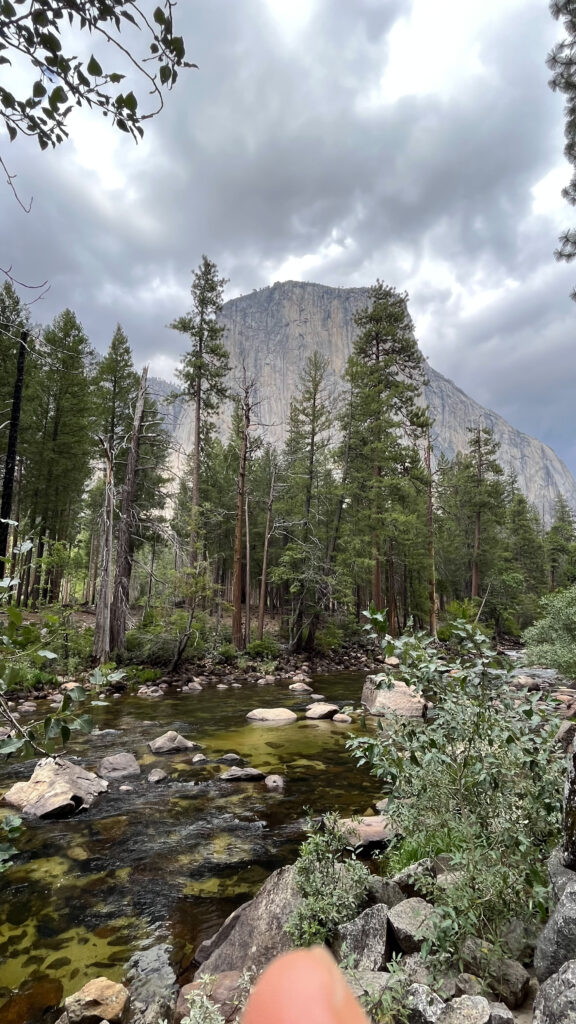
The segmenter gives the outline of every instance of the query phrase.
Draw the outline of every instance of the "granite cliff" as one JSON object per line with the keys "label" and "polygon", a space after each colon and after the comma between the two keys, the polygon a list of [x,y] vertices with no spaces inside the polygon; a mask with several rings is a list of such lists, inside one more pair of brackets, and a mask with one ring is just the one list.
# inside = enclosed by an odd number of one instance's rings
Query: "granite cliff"
{"label": "granite cliff", "polygon": [[[230,351],[232,365],[237,368],[245,365],[248,378],[256,381],[260,421],[268,426],[268,437],[280,441],[287,421],[290,402],[306,357],[316,348],[329,358],[334,390],[350,353],[355,335],[354,314],[369,302],[368,288],[335,288],[307,282],[283,282],[228,301],[223,308],[221,320],[226,329],[225,342]],[[436,453],[443,452],[449,457],[466,448],[468,441],[467,427],[480,425],[491,428],[500,445],[500,461],[506,471],[515,474],[521,489],[546,519],[550,518],[556,496],[560,493],[576,509],[576,482],[567,468],[551,448],[516,429],[495,413],[482,407],[453,383],[428,365],[429,383],[425,396],[435,422],[434,429]],[[184,450],[190,450],[192,443],[192,418],[190,408],[184,405],[172,429]]]}

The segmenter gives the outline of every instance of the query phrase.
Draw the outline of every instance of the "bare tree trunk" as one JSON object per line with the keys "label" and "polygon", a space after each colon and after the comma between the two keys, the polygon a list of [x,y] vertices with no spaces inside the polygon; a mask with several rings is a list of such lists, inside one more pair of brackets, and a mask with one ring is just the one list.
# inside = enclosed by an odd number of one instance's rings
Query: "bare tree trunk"
{"label": "bare tree trunk", "polygon": [[[200,500],[200,445],[201,423],[202,393],[202,379],[198,373],[194,403],[194,437],[192,477],[192,519],[190,539],[190,565],[194,566],[198,559],[198,523]],[[202,340],[199,344],[198,364],[201,365],[203,350]]]}
{"label": "bare tree trunk", "polygon": [[258,623],[258,630],[257,635],[259,640],[263,639],[264,620],[267,585],[267,568],[270,533],[271,517],[274,498],[275,476],[276,472],[274,468],[272,475],[267,508],[267,513],[264,540],[262,572],[260,591]]}
{"label": "bare tree trunk", "polygon": [[233,569],[232,600],[233,609],[232,616],[232,642],[239,650],[243,649],[242,620],[242,543],[245,484],[249,428],[251,408],[250,397],[251,385],[247,385],[244,371],[242,408],[244,416],[238,474]]}
{"label": "bare tree trunk", "polygon": [[153,587],[153,583],[156,548],[156,535],[154,532],[152,539],[151,552],[151,556],[148,579],[147,598],[146,596],[145,612],[149,609],[151,603]]}
{"label": "bare tree trunk", "polygon": [[[12,546],[12,554],[10,568],[10,578],[16,577],[16,570],[18,559],[16,551],[20,534],[19,522],[22,476],[22,459],[17,461],[16,478],[16,492],[14,500],[14,516],[16,524],[12,529],[12,536],[11,540]],[[10,604],[14,594],[10,593],[8,600]]]}
{"label": "bare tree trunk", "polygon": [[26,331],[22,330],[20,336],[20,342],[17,360],[16,376],[13,391],[9,430],[0,504],[0,580],[4,577],[5,572],[9,529],[10,524],[17,455],[18,438],[24,379],[25,363],[28,335]]}
{"label": "bare tree trunk", "polygon": [[388,613],[389,631],[391,636],[395,636],[397,632],[396,593],[395,595],[395,565],[393,547],[391,539],[388,546],[387,571],[388,607]]}
{"label": "bare tree trunk", "polygon": [[431,464],[431,449],[430,428],[428,428],[425,461],[427,473],[427,531],[428,553],[428,583],[429,605],[429,629],[432,636],[436,638],[437,632],[436,601],[435,570],[434,520],[433,496]]}
{"label": "bare tree trunk", "polygon": [[110,649],[116,651],[123,651],[125,646],[126,623],[129,600],[130,583],[133,564],[132,522],[134,513],[134,499],[140,440],[141,435],[147,384],[148,366],[142,371],[136,403],[130,447],[127,459],[125,481],[123,491],[120,521],[117,534],[116,563],[113,598],[110,615]]}
{"label": "bare tree trunk", "polygon": [[110,656],[110,633],[112,553],[113,541],[114,485],[114,464],[113,455],[108,442],[102,438],[98,438],[103,448],[106,462],[106,478],[100,580],[100,585],[96,609],[93,654],[99,664],[107,662]]}
{"label": "bare tree trunk", "polygon": [[249,497],[246,491],[245,500],[245,530],[246,534],[245,543],[245,561],[246,565],[245,572],[245,623],[244,644],[245,648],[251,641],[251,621],[250,598],[250,572],[251,568],[250,561],[250,540],[249,517]]}

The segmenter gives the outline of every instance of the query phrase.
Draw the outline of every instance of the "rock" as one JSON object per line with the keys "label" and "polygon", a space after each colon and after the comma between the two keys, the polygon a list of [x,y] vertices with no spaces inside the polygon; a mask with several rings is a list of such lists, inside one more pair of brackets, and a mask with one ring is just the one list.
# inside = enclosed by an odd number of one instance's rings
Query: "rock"
{"label": "rock", "polygon": [[101,776],[114,780],[133,775],[140,774],[141,769],[134,755],[128,752],[121,752],[119,753],[105,757],[100,763],[98,771]]}
{"label": "rock", "polygon": [[316,702],[306,711],[305,716],[308,719],[329,719],[339,712],[339,706],[322,702]]}
{"label": "rock", "polygon": [[392,668],[397,668],[401,665],[399,657],[394,656],[387,656],[385,659],[385,664]]}
{"label": "rock", "polygon": [[377,682],[381,676],[368,676],[363,687],[361,701],[371,715],[384,716],[391,713],[404,717],[417,718],[425,718],[429,707],[431,707],[422,697],[400,680],[393,680],[391,689],[377,687]]}
{"label": "rock", "polygon": [[208,759],[205,754],[200,753],[196,753],[192,758],[192,764],[199,764],[207,761]]}
{"label": "rock", "polygon": [[382,971],[390,958],[387,923],[388,919],[388,907],[383,904],[379,904],[366,910],[353,920],[339,927],[334,949],[339,960],[351,953],[354,958],[354,968],[359,970],[376,971]]}
{"label": "rock", "polygon": [[177,994],[176,979],[170,960],[170,947],[166,944],[161,944],[138,952],[132,956],[127,965],[126,981],[129,986],[131,997],[129,1024],[156,1024],[165,1018],[172,1019],[176,1003]]}
{"label": "rock", "polygon": [[324,695],[315,693],[311,693],[310,695],[310,699],[314,701],[321,701],[325,699]]}
{"label": "rock", "polygon": [[556,908],[539,937],[534,958],[534,965],[538,980],[542,983],[558,971],[567,962],[576,958],[576,881],[569,881],[565,886]]}
{"label": "rock", "polygon": [[491,989],[506,1005],[512,1009],[522,1006],[527,997],[530,983],[530,976],[521,964],[508,958],[499,956],[494,948],[488,943],[469,937],[463,943],[460,952],[460,960],[465,970],[487,979]]}
{"label": "rock", "polygon": [[397,884],[407,898],[418,896],[426,896],[430,894],[433,882],[436,877],[436,871],[433,859],[427,858],[410,865],[391,879]]}
{"label": "rock", "polygon": [[469,973],[460,973],[456,979],[456,993],[458,996],[467,995],[473,996],[482,994],[483,985],[480,979],[474,975]]}
{"label": "rock", "polygon": [[225,772],[219,776],[219,779],[225,781],[259,781],[265,778],[264,773],[257,769],[250,767],[233,766]]}
{"label": "rock", "polygon": [[291,710],[284,708],[261,708],[253,710],[246,715],[247,719],[251,721],[279,723],[290,723],[297,720],[297,715]]}
{"label": "rock", "polygon": [[266,776],[264,781],[267,788],[272,791],[276,791],[280,792],[284,790],[285,784],[285,780],[283,776],[276,774],[271,774]]}
{"label": "rock", "polygon": [[189,1014],[188,1003],[186,997],[195,992],[204,992],[220,1012],[225,1022],[232,1020],[236,1015],[238,1008],[238,1000],[241,994],[241,984],[242,974],[238,971],[226,971],[211,977],[209,981],[203,980],[196,981],[184,986],[179,993],[174,1019],[174,1024],[180,1024],[183,1018]]}
{"label": "rock", "polygon": [[292,683],[289,687],[289,689],[295,692],[306,693],[312,693],[313,688],[304,682],[299,681]]}
{"label": "rock", "polygon": [[195,680],[186,683],[187,692],[201,692],[203,688],[201,684]]}
{"label": "rock", "polygon": [[535,1001],[533,1013],[533,1024],[573,1024],[576,1020],[576,960],[572,960],[565,963],[558,972],[548,978],[541,987]]}
{"label": "rock", "polygon": [[514,919],[503,929],[502,939],[511,958],[525,965],[532,965],[540,928],[534,923],[525,922],[519,919]]}
{"label": "rock", "polygon": [[576,722],[569,721],[565,721],[560,727],[555,737],[555,739],[561,746],[565,754],[567,754],[571,751],[574,740],[576,736]]}
{"label": "rock", "polygon": [[293,675],[293,684],[304,683],[308,684],[310,681],[310,677],[303,672],[298,672]]}
{"label": "rock", "polygon": [[352,719],[349,715],[339,712],[334,715],[332,720],[337,723],[344,724],[352,724]]}
{"label": "rock", "polygon": [[564,863],[563,852],[560,848],[556,848],[549,857],[547,864],[548,873],[554,896],[555,902],[559,901],[569,883],[576,882],[576,872],[566,867]]}
{"label": "rock", "polygon": [[230,764],[237,764],[242,763],[243,759],[240,755],[231,752],[226,754],[222,756],[219,760],[226,762]]}
{"label": "rock", "polygon": [[371,1000],[380,998],[385,992],[392,979],[392,974],[379,971],[355,970],[347,979],[349,985],[355,996],[360,1000],[365,994],[370,994]]}
{"label": "rock", "polygon": [[443,1000],[426,985],[411,984],[406,992],[404,1005],[407,1012],[406,1024],[436,1024],[445,1006]]}
{"label": "rock", "polygon": [[375,875],[371,875],[368,887],[368,892],[367,897],[370,904],[374,905],[382,903],[391,908],[395,906],[406,898],[398,885],[390,879],[380,877]]}
{"label": "rock", "polygon": [[0,997],[0,1019],[3,1024],[19,1024],[30,1021],[48,1021],[53,1019],[52,1014],[61,1003],[63,991],[62,982],[58,979],[43,976],[35,979],[29,978],[19,991],[10,995],[4,1000],[10,991],[2,986],[3,993]]}
{"label": "rock", "polygon": [[505,1004],[489,1002],[490,1014],[490,1024],[515,1024],[515,1018],[513,1013]]}
{"label": "rock", "polygon": [[490,1007],[488,1002],[483,996],[464,996],[454,999],[444,1007],[437,1019],[437,1024],[490,1024]]}
{"label": "rock", "polygon": [[134,790],[132,786],[128,785],[121,785],[119,788],[119,792],[128,793],[133,792]]}
{"label": "rock", "polygon": [[341,819],[340,828],[348,835],[351,845],[357,847],[388,842],[395,836],[395,831],[387,818],[382,815],[374,815],[370,817],[361,817],[356,820],[352,819]]}
{"label": "rock", "polygon": [[195,958],[202,963],[195,980],[204,974],[211,975],[230,970],[239,971],[250,968],[260,971],[277,955],[287,951],[291,948],[291,941],[285,930],[286,922],[299,905],[301,899],[295,885],[293,866],[287,866],[276,871],[268,878],[254,899],[244,904],[230,915],[216,934],[208,943],[203,943],[196,952]]}
{"label": "rock", "polygon": [[99,1022],[109,1022],[109,1024],[118,1024],[125,1020],[128,1011],[130,998],[128,990],[122,985],[111,981],[104,977],[99,977],[89,982],[79,991],[66,999],[64,1004],[65,1012],[61,1020],[67,1024],[99,1024]]}
{"label": "rock", "polygon": [[4,795],[4,801],[10,805],[18,808],[22,813],[44,818],[55,817],[68,817],[80,810],[89,808],[100,793],[105,792],[108,788],[108,783],[92,773],[62,758],[47,758],[38,762],[30,779],[26,782],[15,783]]}
{"label": "rock", "polygon": [[148,743],[150,750],[156,754],[167,753],[185,750],[198,749],[200,745],[186,739],[174,730],[170,730],[161,736],[156,738]]}
{"label": "rock", "polygon": [[419,897],[415,897],[404,900],[389,911],[389,919],[392,929],[400,947],[404,953],[414,953],[420,950],[424,942],[430,935],[434,908]]}
{"label": "rock", "polygon": [[147,778],[148,782],[155,784],[163,781],[169,777],[167,773],[159,768],[155,768],[148,774]]}

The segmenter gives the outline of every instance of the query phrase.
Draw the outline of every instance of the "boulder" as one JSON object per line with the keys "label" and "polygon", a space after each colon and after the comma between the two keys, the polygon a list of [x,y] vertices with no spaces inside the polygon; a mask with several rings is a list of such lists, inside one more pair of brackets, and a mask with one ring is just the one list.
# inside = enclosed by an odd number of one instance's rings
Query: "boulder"
{"label": "boulder", "polygon": [[253,710],[246,715],[247,719],[251,721],[277,723],[290,723],[297,720],[297,715],[291,710],[284,708],[261,708]]}
{"label": "boulder", "polygon": [[259,972],[277,955],[288,951],[291,947],[291,941],[285,930],[285,925],[302,900],[296,888],[293,866],[287,866],[276,871],[268,878],[254,899],[244,904],[230,915],[213,938],[200,946],[194,957],[201,965],[195,979],[203,975],[212,975],[227,971],[241,971],[251,968]]}
{"label": "boulder", "polygon": [[378,679],[387,677],[370,676],[366,679],[362,692],[361,701],[371,715],[384,716],[392,713],[402,717],[417,718],[426,718],[429,705],[420,694],[400,680],[393,680],[390,689],[378,687]]}
{"label": "boulder", "polygon": [[339,959],[344,958],[350,954],[354,956],[354,969],[372,971],[380,971],[384,969],[390,958],[390,953],[387,924],[388,920],[388,907],[382,903],[367,909],[352,921],[340,926],[335,943],[335,951]]}
{"label": "boulder", "polygon": [[109,1022],[109,1024],[121,1024],[126,1018],[130,1001],[129,991],[122,985],[111,981],[104,977],[99,977],[90,981],[79,991],[66,999],[64,1005],[64,1013],[57,1024],[100,1024],[100,1022]]}
{"label": "boulder", "polygon": [[148,782],[155,784],[163,781],[169,777],[166,772],[158,768],[151,770],[147,777]]}
{"label": "boulder", "polygon": [[557,973],[549,977],[541,987],[535,1001],[533,1013],[533,1024],[573,1024],[576,1020],[576,959],[565,963]]}
{"label": "boulder", "polygon": [[234,766],[219,776],[220,780],[229,781],[259,781],[265,778],[264,773],[257,769],[246,766]]}
{"label": "boulder", "polygon": [[339,712],[334,715],[332,720],[337,723],[342,724],[352,724],[352,718],[348,715],[344,713]]}
{"label": "boulder", "polygon": [[68,817],[80,810],[89,808],[100,793],[106,792],[109,783],[94,774],[62,758],[47,758],[38,762],[30,779],[26,782],[15,783],[4,795],[4,801],[10,805],[18,808],[22,813],[44,818],[57,817]]}
{"label": "boulder", "polygon": [[266,786],[268,790],[280,792],[284,790],[285,785],[285,781],[284,777],[278,774],[271,774],[266,776],[264,781]]}
{"label": "boulder", "polygon": [[218,760],[231,764],[238,764],[243,762],[243,758],[239,755],[235,753],[231,752],[221,756]]}
{"label": "boulder", "polygon": [[569,881],[565,886],[556,908],[539,937],[534,958],[534,965],[538,980],[542,983],[558,971],[567,962],[576,958],[576,881]]}
{"label": "boulder", "polygon": [[455,982],[456,988],[456,995],[460,996],[465,995],[473,996],[482,994],[483,985],[480,979],[476,975],[464,972],[458,975]]}
{"label": "boulder", "polygon": [[176,977],[170,961],[171,950],[169,944],[159,944],[148,949],[139,951],[130,958],[126,970],[126,982],[129,986],[131,997],[129,1016],[129,1024],[156,1024],[165,1018],[172,1019],[177,997]]}
{"label": "boulder", "polygon": [[430,935],[434,910],[433,906],[417,896],[403,901],[390,909],[388,917],[394,934],[403,952],[408,954],[420,951],[424,942]]}
{"label": "boulder", "polygon": [[437,1024],[490,1024],[490,1005],[484,997],[478,996],[463,996],[453,1000],[445,1006],[437,1019]]}
{"label": "boulder", "polygon": [[367,899],[370,905],[385,904],[390,908],[395,906],[406,898],[398,885],[390,879],[380,877],[375,875],[371,875],[368,885]]}
{"label": "boulder", "polygon": [[114,780],[133,775],[140,774],[141,769],[134,755],[128,752],[121,752],[116,754],[105,757],[100,763],[98,771],[101,776]]}
{"label": "boulder", "polygon": [[242,974],[238,971],[225,971],[206,979],[193,982],[184,986],[179,992],[174,1018],[174,1024],[179,1024],[189,1013],[187,996],[195,992],[200,992],[205,994],[219,1011],[225,1022],[233,1020],[237,1014],[242,985]]}
{"label": "boulder", "polygon": [[549,857],[547,864],[548,873],[554,896],[555,902],[559,901],[569,883],[576,882],[576,872],[565,866],[564,861],[563,852],[560,848],[556,848]]}
{"label": "boulder", "polygon": [[490,1024],[515,1024],[515,1018],[513,1012],[505,1004],[489,1002],[490,1012]]}
{"label": "boulder", "polygon": [[436,1024],[445,1006],[443,1000],[426,985],[412,984],[406,991],[404,1007],[407,1013],[406,1024]]}
{"label": "boulder", "polygon": [[380,998],[385,992],[392,979],[392,975],[384,972],[363,970],[354,970],[347,979],[348,984],[356,997],[360,1000],[364,995],[369,994],[372,1005],[374,1000]]}
{"label": "boulder", "polygon": [[341,819],[340,828],[348,835],[350,843],[355,847],[368,846],[390,841],[396,833],[387,818],[382,815],[375,815],[368,817],[361,817],[357,819]]}
{"label": "boulder", "polygon": [[308,719],[329,719],[334,717],[340,710],[338,705],[321,702],[316,702],[306,711],[305,716]]}
{"label": "boulder", "polygon": [[426,858],[408,866],[400,872],[393,876],[392,880],[401,890],[406,898],[411,898],[415,896],[426,896],[430,894],[433,882],[436,877],[436,868],[432,859]]}
{"label": "boulder", "polygon": [[155,754],[161,754],[186,750],[199,749],[200,745],[194,742],[188,740],[174,730],[170,730],[161,736],[156,738],[148,743],[150,750]]}
{"label": "boulder", "polygon": [[530,980],[530,975],[520,963],[505,957],[499,956],[496,950],[490,944],[468,936],[462,945],[460,952],[460,960],[464,969],[475,975],[486,978],[491,990],[511,1009],[515,1009],[523,1005],[528,995]]}
{"label": "boulder", "polygon": [[310,685],[302,681],[298,681],[291,684],[289,687],[290,690],[299,693],[311,693],[313,689]]}
{"label": "boulder", "polygon": [[196,753],[192,758],[192,764],[199,764],[207,761],[209,759],[202,753]]}
{"label": "boulder", "polygon": [[576,722],[570,721],[565,721],[560,727],[555,737],[555,739],[561,746],[565,754],[571,753],[574,740],[576,736]]}

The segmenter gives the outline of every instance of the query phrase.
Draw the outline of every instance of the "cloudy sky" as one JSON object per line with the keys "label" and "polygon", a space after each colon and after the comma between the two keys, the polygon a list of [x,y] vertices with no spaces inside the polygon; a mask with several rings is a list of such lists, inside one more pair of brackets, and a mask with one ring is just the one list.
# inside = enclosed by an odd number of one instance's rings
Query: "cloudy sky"
{"label": "cloudy sky", "polygon": [[200,67],[183,75],[139,147],[93,114],[74,114],[70,141],[52,154],[23,139],[12,145],[0,134],[0,147],[23,197],[34,196],[32,211],[24,215],[5,186],[0,192],[0,264],[28,283],[50,279],[50,292],[32,310],[43,323],[67,305],[77,312],[98,351],[105,351],[117,320],[124,324],[139,363],[150,360],[153,373],[169,377],[177,361],[183,339],[164,325],[187,309],[191,271],[206,251],[229,280],[228,298],[279,280],[302,279],[340,286],[370,285],[378,277],[409,292],[421,348],[434,367],[523,430],[551,444],[576,472],[576,305],[567,298],[576,279],[576,268],[553,262],[558,232],[576,219],[559,195],[571,172],[563,157],[563,101],[547,87],[546,54],[561,32],[543,0],[198,0],[180,0],[176,14],[190,56]]}

